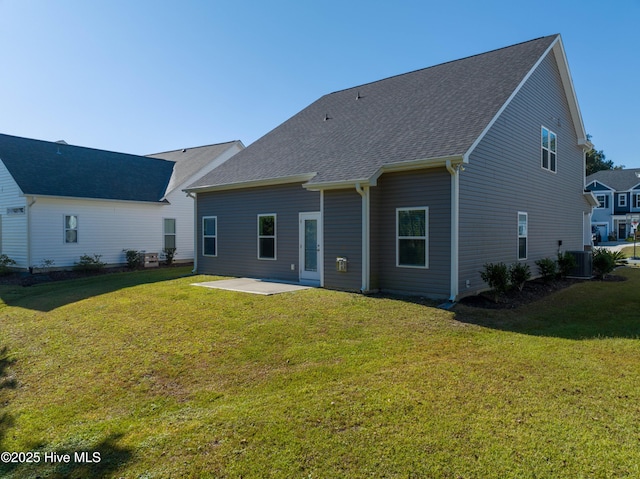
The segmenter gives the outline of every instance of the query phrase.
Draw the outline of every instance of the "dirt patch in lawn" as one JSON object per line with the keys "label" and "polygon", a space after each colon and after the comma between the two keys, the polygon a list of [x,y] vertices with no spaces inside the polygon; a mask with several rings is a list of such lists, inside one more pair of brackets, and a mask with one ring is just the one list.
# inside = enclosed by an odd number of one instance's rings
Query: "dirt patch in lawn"
{"label": "dirt patch in lawn", "polygon": [[626,281],[627,278],[617,275],[607,275],[605,279],[593,279],[589,280],[565,278],[550,282],[545,282],[541,280],[536,280],[528,281],[524,286],[522,292],[515,289],[510,291],[505,294],[500,295],[497,303],[491,292],[482,293],[478,295],[462,298],[459,303],[467,306],[490,309],[513,309],[539,300],[553,293],[585,281],[603,281],[607,282]]}

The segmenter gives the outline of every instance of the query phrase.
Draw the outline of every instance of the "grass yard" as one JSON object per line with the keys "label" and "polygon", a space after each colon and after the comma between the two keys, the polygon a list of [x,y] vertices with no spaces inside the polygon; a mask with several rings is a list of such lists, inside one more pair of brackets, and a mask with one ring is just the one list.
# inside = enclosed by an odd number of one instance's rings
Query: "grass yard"
{"label": "grass yard", "polygon": [[[619,270],[629,281],[581,283],[516,311],[495,311],[458,307],[448,312],[415,302],[322,290],[309,290],[268,297],[194,287],[189,283],[214,279],[209,276],[183,277],[189,270],[177,268],[119,274],[29,287],[0,286],[0,451],[30,452],[40,463],[0,463],[0,476],[7,478],[360,478],[617,478],[640,476],[640,269]],[[70,463],[52,463],[69,453]]]}

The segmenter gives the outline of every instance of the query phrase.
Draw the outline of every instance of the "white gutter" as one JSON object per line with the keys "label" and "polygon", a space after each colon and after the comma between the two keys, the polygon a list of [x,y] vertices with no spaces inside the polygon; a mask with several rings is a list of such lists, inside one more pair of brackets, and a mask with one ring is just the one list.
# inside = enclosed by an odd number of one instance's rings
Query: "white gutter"
{"label": "white gutter", "polygon": [[369,194],[370,190],[368,186],[361,187],[360,183],[356,183],[355,186],[356,190],[362,198],[362,237],[361,241],[362,247],[362,279],[361,292],[365,293],[370,290],[370,236],[369,232],[370,228],[370,215]]}
{"label": "white gutter", "polygon": [[459,293],[458,287],[459,278],[459,172],[462,164],[452,166],[451,160],[447,160],[446,167],[451,175],[451,238],[450,279],[450,301],[454,303]]}
{"label": "white gutter", "polygon": [[192,273],[197,273],[198,267],[197,268],[198,262],[198,228],[197,203],[197,193],[192,193],[188,192],[186,195],[194,200],[193,212],[194,210],[194,224],[193,228],[194,236],[194,264],[193,268]]}

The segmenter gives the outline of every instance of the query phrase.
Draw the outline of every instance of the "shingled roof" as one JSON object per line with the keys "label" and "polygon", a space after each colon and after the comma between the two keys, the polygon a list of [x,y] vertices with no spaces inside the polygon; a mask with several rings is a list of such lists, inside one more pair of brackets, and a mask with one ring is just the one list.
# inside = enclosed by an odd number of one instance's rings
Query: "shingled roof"
{"label": "shingled roof", "polygon": [[30,195],[154,202],[162,202],[173,171],[174,163],[170,161],[70,145],[60,142],[51,142],[24,138],[0,134],[0,158],[24,195]]}
{"label": "shingled roof", "polygon": [[469,150],[541,58],[553,45],[560,35],[553,35],[482,54],[404,74],[325,95],[189,187],[193,191],[255,184],[284,181],[288,178],[305,178],[307,187],[371,180],[386,166],[432,159],[463,157]]}
{"label": "shingled roof", "polygon": [[622,169],[618,170],[605,170],[599,171],[590,175],[586,178],[586,185],[596,181],[616,191],[628,191],[636,187],[640,186],[640,169]]}
{"label": "shingled roof", "polygon": [[174,173],[166,192],[168,194],[203,169],[212,164],[213,161],[235,145],[241,150],[245,147],[240,140],[237,140],[229,142],[175,150],[147,155],[148,157],[162,159],[175,162]]}

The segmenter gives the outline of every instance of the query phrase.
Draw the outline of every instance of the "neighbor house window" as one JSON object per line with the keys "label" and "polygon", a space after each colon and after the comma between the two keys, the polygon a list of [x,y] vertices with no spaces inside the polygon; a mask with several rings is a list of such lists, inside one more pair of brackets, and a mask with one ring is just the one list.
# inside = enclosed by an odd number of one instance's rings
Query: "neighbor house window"
{"label": "neighbor house window", "polygon": [[413,208],[400,208],[396,209],[397,234],[396,243],[396,265],[400,267],[407,267],[424,268],[428,267],[428,207],[415,207]]}
{"label": "neighbor house window", "polygon": [[634,208],[640,208],[640,194],[635,194],[633,195],[634,201]]}
{"label": "neighbor house window", "polygon": [[276,259],[276,214],[262,214],[258,216],[258,259]]}
{"label": "neighbor house window", "polygon": [[172,218],[164,218],[164,243],[164,249],[176,249],[176,219]]}
{"label": "neighbor house window", "polygon": [[528,228],[528,214],[523,212],[518,212],[518,259],[521,260],[527,259],[527,250]]}
{"label": "neighbor house window", "polygon": [[217,217],[214,216],[202,217],[203,246],[203,256],[217,256]]}
{"label": "neighbor house window", "polygon": [[25,213],[25,207],[11,207],[6,209],[6,214],[9,215],[24,215]]}
{"label": "neighbor house window", "polygon": [[599,203],[598,209],[599,208],[604,208],[608,207],[608,196],[603,194],[598,194],[597,193],[596,198]]}
{"label": "neighbor house window", "polygon": [[618,207],[620,207],[622,208],[627,206],[627,198],[626,194],[622,194],[618,196]]}
{"label": "neighbor house window", "polygon": [[542,127],[542,168],[556,173],[557,163],[557,135],[545,127]]}
{"label": "neighbor house window", "polygon": [[64,215],[64,239],[65,243],[78,243],[78,215]]}

